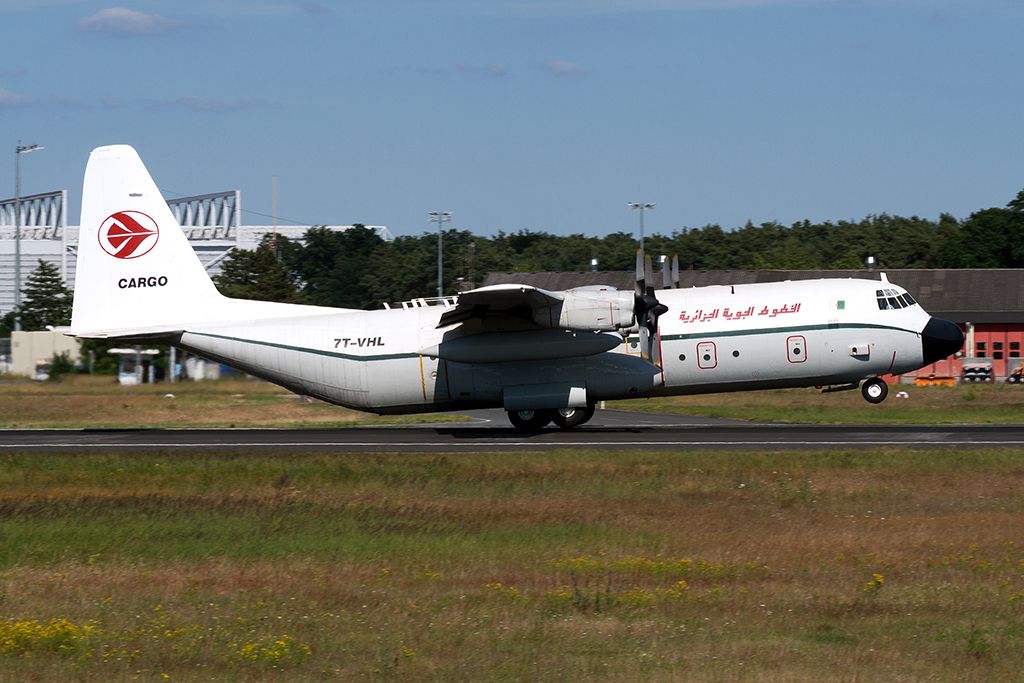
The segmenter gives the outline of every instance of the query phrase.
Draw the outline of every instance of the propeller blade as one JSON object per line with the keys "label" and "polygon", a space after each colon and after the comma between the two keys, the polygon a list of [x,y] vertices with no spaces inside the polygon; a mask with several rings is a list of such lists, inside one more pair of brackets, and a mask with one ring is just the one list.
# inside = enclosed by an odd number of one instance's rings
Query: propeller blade
{"label": "propeller blade", "polygon": [[[668,307],[658,301],[655,291],[652,259],[641,249],[637,249],[635,289],[635,319],[639,329],[638,333],[641,355],[660,367],[660,349],[656,349],[658,337],[658,317],[668,311]],[[668,266],[662,261],[663,281],[668,281]]]}
{"label": "propeller blade", "polygon": [[650,362],[660,368],[662,367],[660,336],[660,330],[656,327],[650,334]]}
{"label": "propeller blade", "polygon": [[640,353],[643,358],[650,360],[650,352],[651,348],[649,343],[650,333],[645,324],[641,324],[638,333]]}
{"label": "propeller blade", "polygon": [[645,292],[644,252],[642,248],[637,250],[636,255],[635,284],[635,295],[640,298]]}
{"label": "propeller blade", "polygon": [[663,289],[668,289],[671,287],[670,270],[669,261],[663,256],[660,264],[661,268]]}
{"label": "propeller blade", "polygon": [[659,303],[648,311],[646,323],[640,326],[638,335],[642,357],[660,368],[662,364],[660,344],[660,330],[657,323],[657,317],[667,311],[667,307]]}
{"label": "propeller blade", "polygon": [[671,270],[672,288],[677,289],[679,288],[680,279],[679,262],[679,258],[677,254],[672,256]]}

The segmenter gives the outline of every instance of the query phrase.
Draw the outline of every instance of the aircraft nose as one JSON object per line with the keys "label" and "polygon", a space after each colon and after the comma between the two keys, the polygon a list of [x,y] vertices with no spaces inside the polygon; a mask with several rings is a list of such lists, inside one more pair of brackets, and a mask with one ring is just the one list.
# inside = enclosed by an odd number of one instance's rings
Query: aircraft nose
{"label": "aircraft nose", "polygon": [[922,344],[923,362],[927,365],[943,359],[953,354],[962,348],[964,341],[964,335],[958,325],[949,321],[932,317],[921,333]]}

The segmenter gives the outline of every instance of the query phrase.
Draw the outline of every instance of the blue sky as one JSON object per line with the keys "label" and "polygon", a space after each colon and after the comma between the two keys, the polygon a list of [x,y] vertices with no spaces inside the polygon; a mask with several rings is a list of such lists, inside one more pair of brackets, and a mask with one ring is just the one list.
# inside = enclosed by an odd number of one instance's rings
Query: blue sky
{"label": "blue sky", "polygon": [[23,158],[23,192],[70,189],[72,223],[76,223],[84,162],[93,146],[125,142],[137,148],[167,196],[241,188],[245,224],[269,223],[272,175],[278,175],[280,217],[303,223],[382,223],[400,235],[428,231],[427,211],[451,210],[455,227],[483,234],[524,229],[595,234],[637,229],[629,201],[657,202],[646,221],[648,233],[718,223],[730,229],[746,222],[856,219],[879,212],[930,217],[1004,205],[1024,186],[1024,4],[1019,0],[524,0],[174,1],[0,0],[3,41],[0,63],[0,135],[8,161],[0,165],[0,194],[13,196],[13,148],[19,139],[47,149]]}

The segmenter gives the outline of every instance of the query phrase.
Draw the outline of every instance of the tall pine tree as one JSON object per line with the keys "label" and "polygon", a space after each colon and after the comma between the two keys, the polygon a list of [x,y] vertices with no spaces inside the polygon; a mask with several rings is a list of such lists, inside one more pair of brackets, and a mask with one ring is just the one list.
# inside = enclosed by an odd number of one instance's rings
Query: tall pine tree
{"label": "tall pine tree", "polygon": [[22,330],[29,331],[45,330],[49,326],[70,325],[72,308],[73,294],[63,283],[58,267],[40,259],[36,268],[30,273],[22,290],[22,301],[18,312]]}

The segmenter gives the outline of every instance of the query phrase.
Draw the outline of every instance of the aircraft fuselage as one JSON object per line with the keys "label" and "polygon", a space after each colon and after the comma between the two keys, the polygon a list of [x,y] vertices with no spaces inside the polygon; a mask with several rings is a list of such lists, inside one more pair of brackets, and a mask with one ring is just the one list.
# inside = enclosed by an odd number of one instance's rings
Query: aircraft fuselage
{"label": "aircraft fuselage", "polygon": [[[876,280],[837,279],[666,290],[658,290],[658,299],[670,309],[659,318],[660,365],[642,356],[637,334],[581,333],[597,350],[581,357],[577,343],[561,358],[553,330],[521,331],[515,348],[487,349],[487,335],[461,336],[457,327],[437,329],[441,307],[346,312],[254,321],[184,331],[176,345],[223,362],[303,394],[348,407],[382,413],[402,413],[489,406],[546,408],[565,405],[567,395],[577,404],[608,399],[852,383],[870,377],[905,372],[925,365],[921,334],[931,317],[917,305],[881,309],[877,292],[893,286]],[[466,348],[499,360],[491,362],[465,362]]]}

